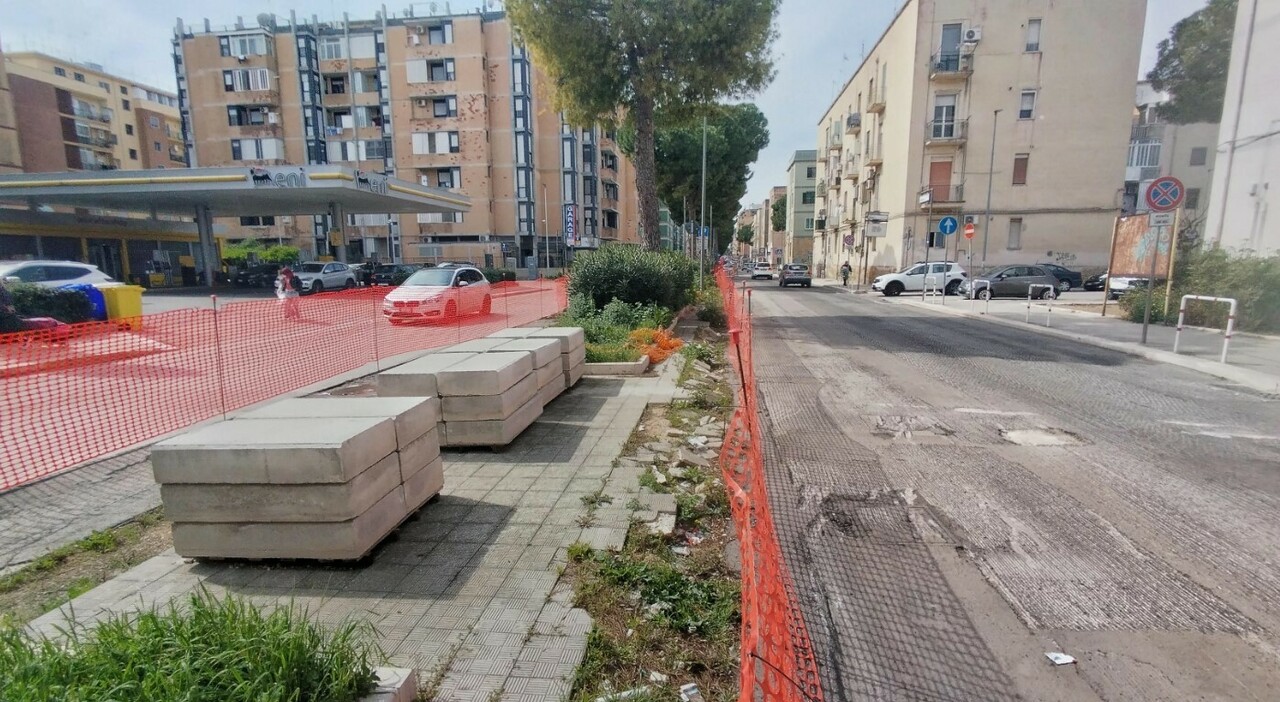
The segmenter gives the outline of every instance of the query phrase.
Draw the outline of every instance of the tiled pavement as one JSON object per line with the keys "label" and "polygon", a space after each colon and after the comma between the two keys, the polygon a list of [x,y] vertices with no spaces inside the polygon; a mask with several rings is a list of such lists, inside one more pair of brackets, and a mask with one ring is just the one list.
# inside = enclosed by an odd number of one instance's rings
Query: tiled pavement
{"label": "tiled pavement", "polygon": [[[611,465],[650,402],[669,402],[675,390],[676,363],[668,363],[659,378],[613,379],[588,378],[547,407],[542,417],[505,451],[446,452],[444,493],[401,527],[366,563],[349,567],[200,563],[187,563],[170,550],[31,623],[33,629],[51,635],[70,607],[81,622],[182,596],[202,585],[214,592],[236,593],[264,606],[292,601],[308,608],[321,622],[336,623],[351,615],[372,622],[392,665],[416,668],[424,682],[441,675],[438,699],[459,702],[486,700],[499,689],[503,700],[562,700],[568,693],[574,669],[582,659],[591,622],[585,611],[572,608],[570,588],[557,582],[569,545],[581,539],[600,547],[621,547],[631,518],[653,519],[652,508],[635,515],[626,506],[634,496],[647,505],[661,502],[638,486],[639,468]],[[613,501],[597,506],[592,523],[582,526],[588,508],[582,498],[602,489]]]}

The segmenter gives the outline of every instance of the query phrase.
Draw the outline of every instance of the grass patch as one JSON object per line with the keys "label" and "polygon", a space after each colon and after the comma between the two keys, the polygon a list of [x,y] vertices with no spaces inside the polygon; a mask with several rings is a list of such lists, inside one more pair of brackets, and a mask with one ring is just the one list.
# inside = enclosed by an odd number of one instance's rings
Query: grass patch
{"label": "grass patch", "polygon": [[637,360],[643,355],[640,349],[626,343],[618,344],[600,344],[589,343],[585,344],[586,363],[618,363],[633,362]]}
{"label": "grass patch", "polygon": [[670,483],[664,484],[658,482],[654,469],[650,468],[639,476],[638,481],[641,486],[650,490],[656,493],[671,493]]}
{"label": "grass patch", "polygon": [[132,615],[115,615],[90,629],[74,623],[68,631],[70,646],[31,637],[14,625],[0,629],[0,686],[5,700],[39,702],[53,699],[154,701],[191,700],[262,702],[309,700],[316,702],[352,702],[373,689],[375,681],[373,666],[385,657],[375,646],[372,626],[354,620],[329,631],[319,628],[301,608],[283,607],[264,614],[245,599],[220,598],[203,591],[194,594],[180,607],[173,605]]}

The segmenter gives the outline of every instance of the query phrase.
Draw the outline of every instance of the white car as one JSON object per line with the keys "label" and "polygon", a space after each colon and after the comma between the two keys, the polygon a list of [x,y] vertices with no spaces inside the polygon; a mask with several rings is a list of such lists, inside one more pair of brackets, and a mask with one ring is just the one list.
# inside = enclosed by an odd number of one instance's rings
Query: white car
{"label": "white car", "polygon": [[301,280],[303,293],[318,293],[328,289],[353,288],[357,286],[356,271],[346,264],[337,262],[313,262],[296,265],[293,269],[294,274]]}
{"label": "white car", "polygon": [[1132,289],[1145,289],[1147,278],[1119,276],[1117,277],[1110,277],[1107,281],[1107,288],[1109,292],[1110,299],[1115,300],[1119,299],[1122,295]]}
{"label": "white car", "polygon": [[461,316],[470,314],[489,315],[492,310],[492,296],[489,282],[478,269],[468,266],[451,266],[420,269],[401,285],[388,294],[383,303],[383,315],[394,324],[456,319]]}
{"label": "white car", "polygon": [[774,276],[772,265],[766,262],[760,262],[755,264],[754,268],[751,271],[751,278],[754,280],[762,278],[772,280]]}
{"label": "white car", "polygon": [[66,285],[87,284],[103,287],[116,286],[121,284],[102,271],[96,266],[72,261],[0,261],[0,280],[13,280],[49,288],[58,288]]}
{"label": "white car", "polygon": [[872,290],[882,293],[886,296],[896,296],[906,292],[920,292],[924,290],[927,282],[931,290],[940,286],[945,275],[945,290],[947,294],[957,294],[961,284],[968,276],[964,269],[954,262],[916,263],[896,273],[881,275],[874,279],[871,285]]}

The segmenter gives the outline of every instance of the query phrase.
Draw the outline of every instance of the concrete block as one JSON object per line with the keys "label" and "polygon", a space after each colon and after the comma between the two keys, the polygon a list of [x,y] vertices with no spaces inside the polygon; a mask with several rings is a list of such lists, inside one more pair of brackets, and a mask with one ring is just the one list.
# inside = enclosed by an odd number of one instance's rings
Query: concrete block
{"label": "concrete block", "polygon": [[562,366],[563,370],[569,370],[574,366],[585,362],[585,346],[584,346],[562,354]]}
{"label": "concrete block", "polygon": [[438,457],[427,465],[413,474],[403,485],[407,511],[408,514],[412,514],[441,491],[444,485],[443,458]]}
{"label": "concrete block", "polygon": [[217,423],[182,434],[155,445],[150,452],[156,482],[161,483],[237,483],[278,484],[345,483],[397,449],[394,420],[376,417],[342,418],[244,419]]}
{"label": "concrete block", "polygon": [[542,329],[538,327],[511,327],[496,331],[490,334],[488,338],[503,338],[508,339],[521,338],[525,338]]}
{"label": "concrete block", "polygon": [[574,387],[583,375],[585,371],[585,362],[574,365],[572,368],[565,372],[567,387]]}
{"label": "concrete block", "polygon": [[585,363],[584,370],[585,375],[600,376],[626,376],[633,377],[642,376],[649,368],[649,359],[646,355],[633,362]]}
{"label": "concrete block", "polygon": [[446,429],[443,446],[503,446],[508,444],[536,420],[542,414],[542,403],[540,397],[535,397],[506,419],[502,420],[472,421],[446,421]]}
{"label": "concrete block", "polygon": [[377,678],[375,691],[358,701],[361,702],[411,702],[418,697],[418,686],[416,674],[413,669],[401,668],[380,667],[373,670]]}
{"label": "concrete block", "polygon": [[417,472],[440,456],[440,430],[434,425],[429,432],[399,451],[401,482],[406,482]]}
{"label": "concrete block", "polygon": [[380,397],[435,397],[439,396],[436,375],[441,371],[477,355],[473,353],[433,353],[396,367],[380,372],[377,377],[377,392]]}
{"label": "concrete block", "polygon": [[353,519],[367,511],[375,503],[402,483],[400,454],[393,453],[345,483],[272,485],[260,484],[191,484],[173,483],[161,485],[161,495],[166,517],[175,522],[225,523],[230,522],[333,522]]}
{"label": "concrete block", "polygon": [[526,338],[509,340],[493,349],[494,352],[527,352],[533,356],[533,364],[535,368],[540,368],[554,361],[561,353],[561,340],[550,338]]}
{"label": "concrete block", "polygon": [[484,337],[462,342],[445,348],[440,351],[443,353],[461,353],[465,352],[476,353],[481,353],[490,351],[505,344],[507,340],[498,338]]}
{"label": "concrete block", "polygon": [[237,419],[373,417],[394,419],[398,448],[403,449],[432,429],[440,419],[440,403],[437,397],[341,397],[330,396],[285,399],[240,415]]}
{"label": "concrete block", "polygon": [[[551,402],[564,392],[565,389],[563,376],[561,374],[557,379],[558,383],[549,384],[541,388],[538,393],[538,397],[544,408]],[[563,372],[557,370],[558,375]]]}
{"label": "concrete block", "polygon": [[539,389],[558,381],[562,390],[564,387],[564,375],[560,361],[557,359],[535,370],[538,380]]}
{"label": "concrete block", "polygon": [[[440,396],[472,396],[499,395],[530,374],[534,367],[529,353],[517,352],[508,353],[491,352],[475,355],[435,373]],[[448,409],[442,407],[447,421]]]}
{"label": "concrete block", "polygon": [[509,388],[497,395],[468,396],[445,396],[442,401],[443,416],[446,423],[460,421],[498,420],[505,419],[537,395],[539,390],[538,377],[531,373]]}
{"label": "concrete block", "polygon": [[402,486],[398,485],[363,514],[347,521],[308,523],[201,523],[175,522],[172,526],[174,551],[182,557],[265,559],[271,558],[294,559],[353,560],[363,557],[394,529],[408,515]]}
{"label": "concrete block", "polygon": [[529,334],[528,338],[555,338],[561,340],[561,353],[568,353],[576,349],[585,348],[585,334],[583,328],[573,327],[544,327],[546,328],[535,329],[533,333]]}

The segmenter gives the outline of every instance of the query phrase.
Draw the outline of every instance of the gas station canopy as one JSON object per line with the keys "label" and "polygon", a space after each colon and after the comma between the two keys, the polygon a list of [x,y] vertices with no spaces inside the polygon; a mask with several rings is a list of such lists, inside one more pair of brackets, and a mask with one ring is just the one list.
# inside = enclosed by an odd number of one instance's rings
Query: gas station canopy
{"label": "gas station canopy", "polygon": [[204,255],[206,282],[212,283],[217,269],[212,220],[216,217],[295,215],[329,215],[334,223],[343,223],[347,214],[391,214],[468,212],[470,200],[456,193],[336,165],[240,167],[20,174],[0,176],[0,201],[35,209],[46,205],[134,212],[156,216],[160,214],[194,217]]}

